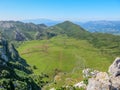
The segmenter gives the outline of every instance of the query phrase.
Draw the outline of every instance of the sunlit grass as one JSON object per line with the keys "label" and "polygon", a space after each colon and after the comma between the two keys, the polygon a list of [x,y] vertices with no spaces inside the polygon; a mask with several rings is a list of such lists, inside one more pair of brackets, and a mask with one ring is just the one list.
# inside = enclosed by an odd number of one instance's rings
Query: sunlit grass
{"label": "sunlit grass", "polygon": [[[32,66],[36,65],[37,69],[34,69],[34,73],[38,74],[41,73],[46,73],[52,76],[54,76],[55,72],[55,69],[57,69],[63,72],[66,72],[67,74],[67,76],[63,75],[63,78],[68,77],[72,78],[79,81],[80,80],[82,79],[82,69],[87,68],[91,68],[103,71],[107,71],[108,68],[111,62],[111,60],[114,60],[110,56],[106,54],[106,55],[101,54],[100,50],[96,48],[95,48],[89,43],[85,40],[78,40],[71,38],[63,37],[57,36],[59,37],[55,37],[49,40],[31,41],[26,42],[19,47],[18,50],[21,56]],[[65,85],[65,82],[64,83]]]}

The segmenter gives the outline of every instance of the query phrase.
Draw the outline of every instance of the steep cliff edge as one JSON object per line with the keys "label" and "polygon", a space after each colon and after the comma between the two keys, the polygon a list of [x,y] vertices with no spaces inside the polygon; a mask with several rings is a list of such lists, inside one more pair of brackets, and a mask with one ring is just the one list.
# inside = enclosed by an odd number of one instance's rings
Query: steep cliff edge
{"label": "steep cliff edge", "polygon": [[32,73],[32,71],[30,67],[26,62],[25,60],[21,58],[18,52],[15,48],[13,44],[8,44],[8,43],[4,38],[0,38],[0,90],[40,90],[40,89],[34,81],[30,76]]}

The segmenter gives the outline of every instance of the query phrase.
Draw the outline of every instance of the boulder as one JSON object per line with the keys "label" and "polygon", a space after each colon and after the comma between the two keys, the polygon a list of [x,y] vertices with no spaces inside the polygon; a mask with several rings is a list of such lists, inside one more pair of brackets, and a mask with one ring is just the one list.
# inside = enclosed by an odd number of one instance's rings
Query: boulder
{"label": "boulder", "polygon": [[82,71],[83,75],[84,78],[95,77],[96,75],[99,71],[88,68],[87,68]]}
{"label": "boulder", "polygon": [[112,89],[110,90],[120,90],[120,76],[116,77],[112,77],[110,78],[112,85]]}
{"label": "boulder", "polygon": [[109,77],[107,73],[105,72],[99,72],[96,76],[95,78],[90,78],[88,81],[88,83],[87,90],[110,90],[111,86],[111,82],[109,81]]}
{"label": "boulder", "polygon": [[120,58],[118,56],[113,63],[109,68],[108,72],[114,77],[116,77],[120,75]]}
{"label": "boulder", "polygon": [[89,78],[87,88],[87,90],[120,90],[120,58],[116,58],[114,62],[113,62],[109,68],[108,73],[109,71],[109,74],[105,72],[101,72],[97,73],[95,77]]}

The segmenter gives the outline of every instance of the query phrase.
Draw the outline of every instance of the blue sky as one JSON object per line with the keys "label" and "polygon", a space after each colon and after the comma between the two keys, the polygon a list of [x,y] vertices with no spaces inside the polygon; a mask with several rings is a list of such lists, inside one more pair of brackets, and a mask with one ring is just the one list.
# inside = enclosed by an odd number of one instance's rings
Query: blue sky
{"label": "blue sky", "polygon": [[79,21],[94,20],[120,20],[120,0],[0,0],[0,20],[18,20],[31,19],[35,19],[44,18],[58,20],[75,20]]}

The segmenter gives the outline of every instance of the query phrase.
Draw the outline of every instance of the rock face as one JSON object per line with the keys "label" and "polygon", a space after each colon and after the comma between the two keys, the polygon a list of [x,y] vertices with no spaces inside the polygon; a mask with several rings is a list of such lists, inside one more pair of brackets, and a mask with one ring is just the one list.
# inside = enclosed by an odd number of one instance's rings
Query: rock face
{"label": "rock face", "polygon": [[43,31],[45,31],[46,28],[47,30],[47,26],[43,24],[38,24],[38,25],[31,23],[25,23],[18,21],[0,21],[0,30],[3,35],[3,37],[4,35],[6,39],[10,41],[17,40],[18,41],[22,41],[26,39],[33,40],[34,38],[35,33],[37,32],[41,32],[43,34],[42,30]]}
{"label": "rock face", "polygon": [[1,38],[0,41],[0,58],[6,62],[8,62],[10,60],[18,60],[20,57],[18,52],[15,48],[13,44],[12,44],[9,46],[7,41],[3,38]]}
{"label": "rock face", "polygon": [[8,45],[7,41],[3,38],[0,38],[0,58],[7,62],[9,58],[9,56],[8,53],[9,55]]}
{"label": "rock face", "polygon": [[115,77],[120,76],[120,58],[116,58],[112,65],[110,66],[108,72]]}
{"label": "rock face", "polygon": [[120,90],[120,58],[116,58],[112,65],[110,66],[108,72],[110,73],[102,72],[97,73],[95,77],[89,78],[87,88],[87,90]]}
{"label": "rock face", "polygon": [[0,37],[0,90],[41,90],[40,88],[34,81],[30,76],[32,74],[32,70],[31,70],[29,65],[27,64],[25,60],[20,57],[18,52],[15,48],[13,44],[9,45],[7,41],[3,38]]}
{"label": "rock face", "polygon": [[42,33],[38,32],[35,34],[35,40],[43,39],[42,38]]}
{"label": "rock face", "polygon": [[11,58],[14,60],[19,60],[20,57],[18,52],[15,48],[13,44],[11,44],[10,48],[9,52],[10,50]]}
{"label": "rock face", "polygon": [[85,69],[82,71],[83,75],[84,78],[95,77],[99,71],[88,68],[86,69]]}
{"label": "rock face", "polygon": [[110,90],[111,83],[109,81],[109,77],[107,73],[105,72],[99,72],[96,76],[95,78],[90,78],[88,81],[88,83],[87,90]]}
{"label": "rock face", "polygon": [[17,31],[15,31],[15,40],[18,41],[23,41],[27,40],[27,39],[24,34]]}

